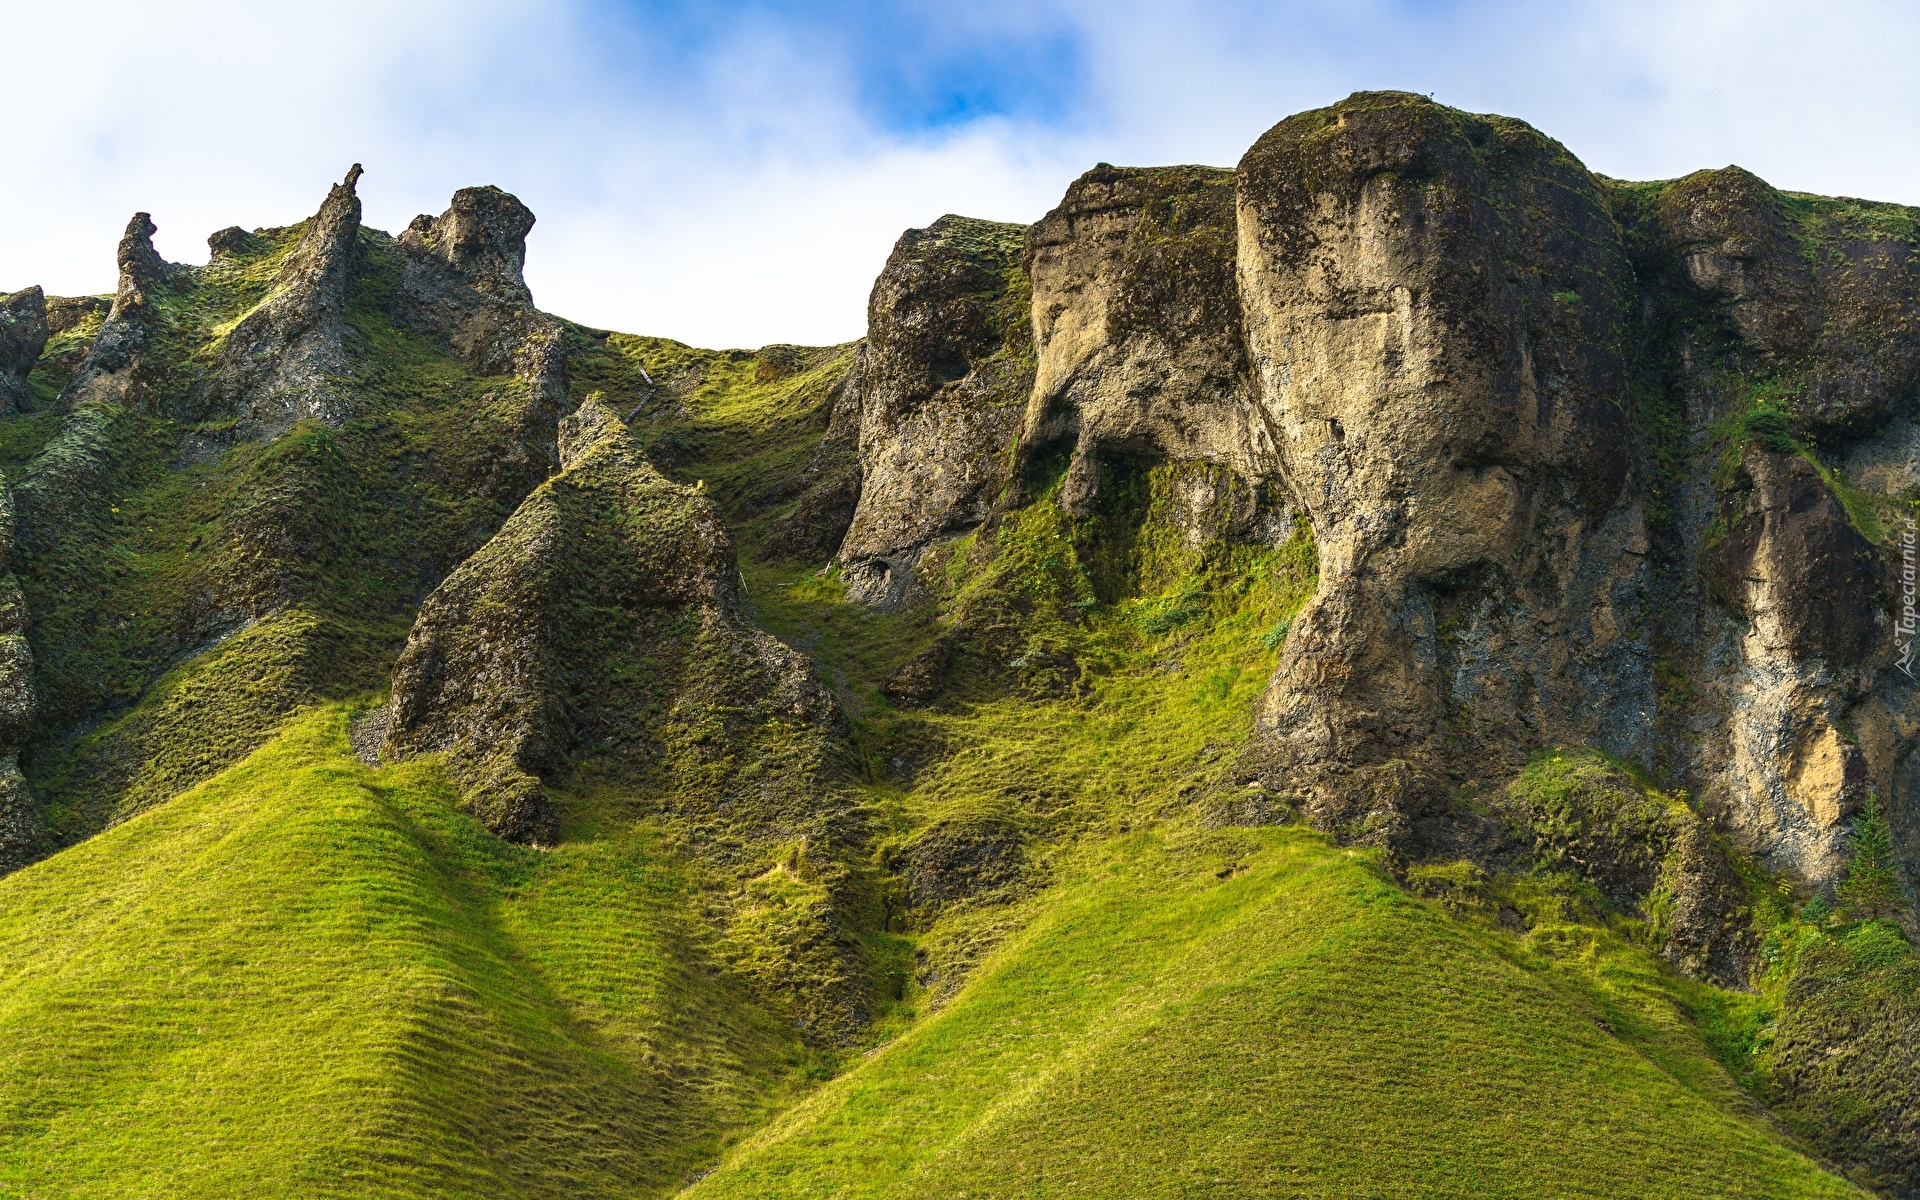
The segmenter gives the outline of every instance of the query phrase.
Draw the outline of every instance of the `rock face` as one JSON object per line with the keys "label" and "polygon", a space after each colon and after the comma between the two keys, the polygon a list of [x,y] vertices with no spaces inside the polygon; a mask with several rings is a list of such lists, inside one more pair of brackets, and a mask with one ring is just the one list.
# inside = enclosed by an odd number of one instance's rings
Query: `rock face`
{"label": "rock face", "polygon": [[27,607],[19,584],[11,570],[15,513],[10,490],[0,481],[0,875],[15,869],[37,858],[45,835],[19,766],[19,753],[33,732],[37,709],[32,655],[26,639]]}
{"label": "rock face", "polygon": [[1665,191],[1657,200],[1658,220],[1689,281],[1723,308],[1746,348],[1792,397],[1791,412],[1808,430],[1826,436],[1868,433],[1884,423],[1920,377],[1920,269],[1906,240],[1885,235],[1856,210],[1849,221],[1845,201],[1818,203],[1786,196],[1745,170],[1730,167],[1688,176]]}
{"label": "rock face", "polygon": [[[1260,404],[1272,427],[1287,481],[1312,520],[1320,552],[1320,591],[1296,622],[1258,718],[1274,758],[1270,783],[1296,791],[1322,822],[1375,821],[1382,806],[1417,818],[1446,776],[1509,772],[1523,748],[1562,741],[1644,756],[1654,696],[1645,650],[1628,633],[1645,588],[1646,537],[1628,483],[1623,346],[1630,271],[1603,195],[1565,150],[1521,123],[1452,113],[1420,98],[1385,93],[1287,120],[1260,140],[1239,165],[1240,289]],[[1390,766],[1377,785],[1355,777]]]}
{"label": "rock face", "polygon": [[[1871,786],[1887,798],[1905,861],[1920,865],[1920,700],[1893,663],[1885,549],[1898,498],[1920,488],[1920,431],[1897,415],[1920,379],[1920,255],[1891,207],[1780,194],[1737,167],[1644,186],[1604,180],[1524,123],[1460,113],[1406,93],[1370,93],[1282,122],[1249,151],[1237,170],[1095,168],[1025,237],[1020,272],[1008,267],[1014,230],[951,218],[903,237],[875,287],[859,374],[859,504],[838,555],[856,598],[894,604],[913,592],[913,567],[930,543],[971,528],[1065,460],[1058,502],[1079,518],[1142,462],[1196,463],[1194,511],[1231,509],[1231,537],[1260,539],[1286,529],[1291,504],[1312,520],[1320,561],[1320,593],[1295,623],[1258,719],[1262,777],[1326,825],[1419,855],[1454,843],[1454,788],[1498,785],[1546,745],[1590,745],[1662,772],[1768,865],[1821,886],[1845,860],[1846,820]],[[1002,456],[1023,347],[1002,317],[1030,285],[1033,377],[1014,455]],[[1833,467],[1842,468],[1873,495],[1844,501]],[[896,692],[913,703],[928,681],[903,676]]]}
{"label": "rock face", "polygon": [[1073,451],[1061,495],[1062,505],[1079,516],[1090,512],[1098,492],[1102,456],[1129,455],[1208,461],[1228,467],[1256,482],[1276,473],[1278,457],[1255,398],[1244,342],[1236,272],[1233,173],[1204,166],[1125,170],[1102,165],[1073,183],[1061,204],[1026,233],[1024,262],[1032,282],[1034,339],[1039,364],[1021,442],[1029,453],[1064,443]]}
{"label": "rock face", "polygon": [[862,492],[860,449],[862,386],[865,346],[856,350],[854,360],[834,397],[825,433],[801,475],[802,490],[792,513],[780,523],[767,549],[775,556],[809,563],[833,559],[852,524]]}
{"label": "rock face", "polygon": [[948,216],[924,230],[910,230],[900,238],[870,296],[868,335],[858,380],[861,481],[858,505],[838,553],[853,596],[896,604],[912,590],[912,567],[929,542],[970,529],[983,521],[1013,478],[1015,446],[1034,379],[1026,277],[1020,265],[1022,227]]}
{"label": "rock face", "polygon": [[[1907,421],[1894,419],[1916,382],[1914,239],[1886,234],[1893,207],[1784,195],[1735,167],[1657,185],[1615,185],[1615,204],[1642,287],[1642,393],[1654,396],[1645,494],[1665,515],[1656,532],[1656,583],[1651,630],[1661,663],[1664,766],[1695,791],[1699,804],[1769,866],[1818,884],[1833,880],[1847,856],[1847,821],[1872,787],[1887,801],[1908,863],[1920,864],[1920,817],[1912,765],[1920,712],[1912,682],[1892,668],[1897,640],[1887,618],[1898,586],[1887,555],[1863,529],[1897,552],[1897,499],[1913,484]],[[1658,421],[1670,421],[1691,449],[1661,451]]]}
{"label": "rock face", "polygon": [[347,414],[347,401],[342,382],[351,372],[344,343],[348,288],[364,256],[360,241],[360,203],[354,187],[363,170],[356,163],[340,185],[334,186],[276,276],[265,298],[252,308],[226,336],[213,371],[195,389],[190,404],[194,417],[230,416],[239,419],[238,436],[269,441],[305,417],[337,425]]}
{"label": "rock face", "polygon": [[1728,705],[1727,784],[1707,794],[1766,857],[1814,878],[1832,877],[1843,867],[1847,851],[1845,818],[1855,811],[1868,786],[1868,762],[1856,740],[1841,735],[1848,700],[1863,696],[1873,683],[1869,663],[1886,664],[1876,609],[1883,564],[1877,550],[1851,525],[1844,506],[1805,458],[1749,445],[1720,495],[1722,540],[1704,549],[1703,574],[1723,613],[1737,620],[1738,673],[1706,672]]}
{"label": "rock face", "polygon": [[46,301],[42,290],[36,286],[8,295],[0,295],[0,414],[30,411],[34,407],[33,396],[27,377],[39,359],[49,336]]}
{"label": "rock face", "polygon": [[653,470],[612,411],[592,399],[561,426],[562,472],[535,491],[482,550],[448,577],[428,599],[395,669],[387,755],[443,751],[479,816],[502,837],[548,844],[558,835],[558,814],[547,788],[590,751],[655,782],[675,802],[710,814],[725,811],[736,835],[805,827],[820,813],[822,780],[833,770],[838,711],[803,657],[754,627],[747,617],[731,540],[714,506],[696,489],[672,483]]}
{"label": "rock face", "polygon": [[137,408],[146,402],[156,378],[147,355],[165,320],[159,305],[159,294],[182,269],[163,262],[153,248],[151,238],[156,229],[147,213],[134,214],[118,247],[119,284],[111,308],[77,373],[61,394],[60,405],[67,410],[92,402],[113,402]]}

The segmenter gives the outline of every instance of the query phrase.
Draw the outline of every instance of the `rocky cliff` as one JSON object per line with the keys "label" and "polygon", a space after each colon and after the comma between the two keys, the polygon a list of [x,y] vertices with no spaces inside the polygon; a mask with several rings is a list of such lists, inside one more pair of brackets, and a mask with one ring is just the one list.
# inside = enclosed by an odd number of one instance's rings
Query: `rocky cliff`
{"label": "rocky cliff", "polygon": [[[1091,515],[1115,463],[1185,462],[1226,468],[1247,497],[1238,537],[1276,537],[1294,506],[1311,520],[1320,562],[1319,594],[1294,624],[1260,714],[1259,775],[1328,826],[1419,857],[1472,827],[1449,798],[1458,788],[1495,785],[1548,745],[1587,745],[1669,774],[1751,853],[1817,888],[1844,868],[1847,821],[1870,787],[1912,812],[1913,692],[1893,669],[1889,552],[1915,478],[1914,435],[1902,416],[1915,391],[1915,248],[1907,210],[1783,195],[1734,167],[1660,185],[1623,184],[1591,174],[1560,145],[1516,120],[1460,114],[1414,96],[1380,92],[1281,122],[1250,150],[1233,176],[1206,168],[1094,169],[1022,241],[1036,371],[1013,456],[977,402],[967,433],[930,442],[922,410],[899,398],[929,393],[935,362],[969,363],[991,274],[982,265],[967,317],[935,311],[918,288],[952,257],[936,228],[904,238],[877,285],[861,393],[862,500],[838,555],[859,595],[900,601],[902,572],[936,541],[978,526],[1017,497],[1002,460],[1045,487],[1050,454],[1064,461],[1057,502],[1071,516]],[[1911,817],[1899,816],[1903,854],[1920,852]],[[882,386],[912,363],[919,383]]]}
{"label": "rocky cliff", "polygon": [[861,495],[837,554],[857,594],[895,605],[911,592],[913,567],[930,541],[980,524],[1012,481],[1020,425],[1033,378],[1028,282],[1019,262],[1021,227],[950,216],[902,236],[876,283],[869,304],[869,328],[858,377]]}

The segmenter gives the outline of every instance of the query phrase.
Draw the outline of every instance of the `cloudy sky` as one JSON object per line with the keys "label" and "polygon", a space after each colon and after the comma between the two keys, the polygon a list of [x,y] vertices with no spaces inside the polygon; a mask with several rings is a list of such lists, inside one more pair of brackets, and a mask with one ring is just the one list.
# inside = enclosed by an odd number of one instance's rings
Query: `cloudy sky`
{"label": "cloudy sky", "polygon": [[299,221],[356,160],[369,224],[395,231],[466,184],[498,183],[537,212],[527,274],[542,307],[583,322],[719,346],[845,341],[863,332],[865,295],[897,233],[949,212],[1031,222],[1090,164],[1232,163],[1262,131],[1286,115],[1368,88],[1416,90],[1458,107],[1520,116],[1561,140],[1594,169],[1626,178],[1662,178],[1736,161],[1784,188],[1920,203],[1920,6],[1903,0],[1829,4],[1676,0],[1540,3],[1343,0],[1285,3],[1010,0],[652,3],[634,0],[286,0],[280,4],[99,0],[85,7],[0,0],[0,59],[9,98],[0,127],[0,291],[39,283],[58,295],[112,290],[114,244],[133,210],[153,213],[163,255],[203,263],[209,231]]}

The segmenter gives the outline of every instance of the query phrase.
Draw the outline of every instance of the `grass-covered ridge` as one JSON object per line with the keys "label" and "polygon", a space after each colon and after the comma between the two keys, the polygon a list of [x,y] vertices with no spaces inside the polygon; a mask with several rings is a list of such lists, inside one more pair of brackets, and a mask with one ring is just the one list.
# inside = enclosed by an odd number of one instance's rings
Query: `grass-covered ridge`
{"label": "grass-covered ridge", "polygon": [[[233,440],[233,420],[194,421],[188,397],[234,323],[260,300],[305,226],[263,232],[204,268],[177,269],[155,291],[156,331],[145,370],[155,385],[140,408],[101,403],[0,418],[0,457],[22,518],[13,563],[27,601],[43,728],[22,761],[54,845],[71,843],[190,786],[249,752],[300,706],[380,688],[421,598],[445,573],[478,547],[547,469],[522,432],[524,380],[475,375],[445,346],[401,326],[391,312],[402,266],[385,235],[362,230],[364,261],[347,298],[352,411],[336,428],[308,419],[268,444]],[[50,342],[45,363],[69,352],[71,336]]]}

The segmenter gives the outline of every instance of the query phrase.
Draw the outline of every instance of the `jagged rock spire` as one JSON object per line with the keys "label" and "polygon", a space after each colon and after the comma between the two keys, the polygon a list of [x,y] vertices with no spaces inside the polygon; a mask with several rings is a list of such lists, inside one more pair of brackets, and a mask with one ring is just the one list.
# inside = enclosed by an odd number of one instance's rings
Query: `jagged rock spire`
{"label": "jagged rock spire", "polygon": [[156,228],[148,212],[136,212],[130,221],[118,247],[119,282],[113,305],[82,366],[62,394],[61,407],[69,409],[88,402],[140,403],[148,387],[143,370],[148,343],[159,315],[154,299],[156,292],[167,285],[177,269],[160,258],[151,241]]}
{"label": "jagged rock spire", "polygon": [[277,275],[267,296],[234,327],[210,376],[196,390],[196,416],[232,415],[240,418],[239,434],[264,439],[274,437],[299,420],[311,416],[334,424],[345,416],[345,399],[338,383],[351,372],[343,347],[347,292],[362,257],[359,243],[361,204],[354,188],[363,170],[355,163],[341,184],[334,186]]}
{"label": "jagged rock spire", "polygon": [[524,281],[525,239],[536,219],[531,210],[511,194],[491,185],[459,189],[446,212],[436,219],[422,213],[399,238],[403,244],[437,258],[470,285],[489,294],[530,304],[532,299]]}
{"label": "jagged rock spire", "polygon": [[514,196],[496,186],[461,188],[441,217],[420,215],[396,241],[407,260],[392,310],[395,320],[416,331],[437,337],[474,370],[483,374],[513,374],[525,382],[524,422],[529,439],[551,447],[554,426],[565,408],[568,379],[562,328],[558,321],[536,309],[523,278],[526,236],[536,220],[533,213]]}

